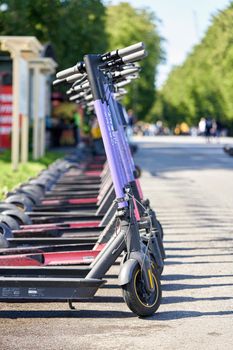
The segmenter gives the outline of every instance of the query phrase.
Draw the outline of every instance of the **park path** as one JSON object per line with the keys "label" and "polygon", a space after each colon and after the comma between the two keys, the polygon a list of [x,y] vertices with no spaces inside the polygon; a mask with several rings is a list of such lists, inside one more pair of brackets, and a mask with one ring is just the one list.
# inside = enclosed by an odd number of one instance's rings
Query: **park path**
{"label": "park path", "polygon": [[231,350],[233,342],[233,159],[222,152],[222,144],[207,144],[202,140],[196,140],[187,137],[180,141],[174,138],[137,138],[139,149],[135,161],[144,169],[141,181],[144,193],[150,199],[164,228],[167,259],[162,279],[163,291],[163,303],[154,317],[144,320],[137,318],[129,312],[123,301],[114,275],[120,267],[115,265],[109,272],[109,285],[98,292],[99,302],[75,304],[77,310],[69,311],[66,304],[0,304],[0,349],[59,349],[63,350],[108,349],[156,349],[169,350],[179,349]]}

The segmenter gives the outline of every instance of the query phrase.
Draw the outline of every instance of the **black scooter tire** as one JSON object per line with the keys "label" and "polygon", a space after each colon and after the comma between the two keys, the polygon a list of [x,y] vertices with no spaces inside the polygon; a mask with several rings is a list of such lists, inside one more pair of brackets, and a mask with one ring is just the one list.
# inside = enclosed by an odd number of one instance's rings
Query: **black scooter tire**
{"label": "black scooter tire", "polygon": [[21,189],[22,189],[26,191],[31,191],[36,194],[37,194],[39,198],[45,197],[44,196],[44,192],[41,187],[40,187],[37,185],[23,184],[23,185],[18,188]]}
{"label": "black scooter tire", "polygon": [[136,175],[135,173],[136,178],[140,178],[142,173],[141,168],[137,165],[135,165],[135,169]]}
{"label": "black scooter tire", "polygon": [[[131,311],[140,317],[147,317],[151,316],[156,312],[159,307],[161,303],[161,299],[162,295],[160,280],[157,273],[153,268],[152,273],[155,288],[154,292],[149,293],[145,292],[142,279],[140,267],[138,263],[134,268],[130,282],[123,286],[122,289],[123,293],[123,297],[127,305]],[[148,294],[146,299],[145,294]]]}
{"label": "black scooter tire", "polygon": [[6,210],[13,210],[18,209],[16,205],[14,204],[4,202],[0,202],[0,213],[1,213]]}
{"label": "black scooter tire", "polygon": [[8,238],[12,238],[14,237],[12,232],[10,228],[6,224],[2,223],[0,223],[0,233],[4,238],[6,241]]}
{"label": "black scooter tire", "polygon": [[2,223],[6,225],[12,230],[18,230],[20,229],[20,225],[18,223],[13,217],[5,215],[0,214],[0,223]]}
{"label": "black scooter tire", "polygon": [[32,222],[28,215],[27,215],[23,212],[18,209],[13,209],[15,210],[7,210],[2,212],[2,215],[6,215],[11,217],[17,221],[19,225],[31,225],[32,223]]}
{"label": "black scooter tire", "polygon": [[8,203],[14,204],[16,207],[22,210],[27,212],[31,212],[33,207],[33,202],[27,197],[23,194],[15,194],[10,196],[5,199],[5,202]]}
{"label": "black scooter tire", "polygon": [[164,238],[164,233],[163,228],[159,220],[157,219],[156,218],[157,224],[157,228],[159,232],[160,236],[163,241]]}
{"label": "black scooter tire", "polygon": [[0,223],[0,248],[8,248],[9,246],[9,244],[7,240],[7,235],[10,230],[11,233],[11,231],[8,226],[2,223]]}
{"label": "black scooter tire", "polygon": [[40,199],[39,199],[37,194],[35,194],[37,193],[31,190],[18,189],[15,194],[23,194],[27,197],[32,201],[34,205],[40,205],[41,203]]}

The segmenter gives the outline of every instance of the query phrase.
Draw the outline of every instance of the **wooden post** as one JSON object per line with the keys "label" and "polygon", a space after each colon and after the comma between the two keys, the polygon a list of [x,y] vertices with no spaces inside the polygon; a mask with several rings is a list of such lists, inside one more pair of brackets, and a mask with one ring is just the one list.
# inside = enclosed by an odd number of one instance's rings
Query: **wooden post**
{"label": "wooden post", "polygon": [[26,163],[28,161],[29,143],[29,117],[25,115],[22,115],[22,119],[21,136],[21,161],[22,163]]}
{"label": "wooden post", "polygon": [[33,97],[34,95],[33,114],[33,159],[38,159],[39,157],[39,67],[35,66],[34,69],[34,80],[33,82],[34,90]]}
{"label": "wooden post", "polygon": [[45,126],[46,128],[45,123],[45,118],[41,118],[40,121],[41,125],[40,127],[41,133],[41,137],[40,152],[40,157],[43,157],[45,153],[45,145],[46,141]]}
{"label": "wooden post", "polygon": [[12,122],[12,138],[11,142],[12,146],[11,153],[12,168],[15,172],[18,169],[19,159],[20,135],[19,130],[20,129],[19,116],[19,88],[20,90],[19,81],[19,61],[20,57],[17,53],[13,53],[12,55],[13,63],[13,102],[12,107],[13,105]]}

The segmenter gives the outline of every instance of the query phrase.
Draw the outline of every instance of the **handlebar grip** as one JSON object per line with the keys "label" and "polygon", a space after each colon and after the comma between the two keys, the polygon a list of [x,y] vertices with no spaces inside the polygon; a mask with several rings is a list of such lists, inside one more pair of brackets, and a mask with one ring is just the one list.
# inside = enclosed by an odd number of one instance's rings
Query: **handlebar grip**
{"label": "handlebar grip", "polygon": [[65,77],[64,79],[57,79],[52,82],[53,87],[54,86],[66,81]]}
{"label": "handlebar grip", "polygon": [[90,86],[89,81],[88,81],[84,83],[76,86],[72,89],[77,92],[77,91],[81,91],[89,87]]}
{"label": "handlebar grip", "polygon": [[69,97],[69,101],[73,101],[77,100],[79,96],[78,95],[74,95],[74,96]]}
{"label": "handlebar grip", "polygon": [[91,94],[89,94],[85,96],[85,101],[92,101],[93,99],[93,95]]}
{"label": "handlebar grip", "polygon": [[70,76],[71,75],[72,75],[78,71],[78,66],[76,65],[74,66],[69,68],[61,71],[56,74],[56,77],[59,79],[66,78]]}
{"label": "handlebar grip", "polygon": [[121,71],[117,71],[113,73],[113,75],[115,78],[119,77],[123,77],[134,73],[137,72],[138,72],[139,68],[127,68],[129,69],[124,69]]}
{"label": "handlebar grip", "polygon": [[145,50],[141,50],[141,51],[136,52],[126,56],[122,57],[122,61],[125,63],[130,63],[138,61],[142,59],[147,56],[147,52]]}
{"label": "handlebar grip", "polygon": [[67,90],[66,93],[68,95],[72,94],[74,92],[73,88],[71,88]]}
{"label": "handlebar grip", "polygon": [[121,97],[126,94],[127,94],[127,91],[126,90],[121,88],[122,89],[120,89],[115,93],[114,94],[114,95],[116,99]]}
{"label": "handlebar grip", "polygon": [[125,56],[133,54],[135,52],[141,51],[141,50],[145,49],[145,46],[143,42],[138,42],[138,43],[131,45],[122,49],[119,49],[117,52],[119,57],[121,57],[121,58]]}
{"label": "handlebar grip", "polygon": [[74,101],[78,99],[84,95],[85,94],[80,93],[75,95],[74,95],[69,98],[70,101]]}
{"label": "handlebar grip", "polygon": [[121,82],[116,83],[115,85],[117,88],[121,88],[131,83],[131,80],[129,79],[127,79]]}
{"label": "handlebar grip", "polygon": [[66,81],[71,83],[72,82],[73,82],[83,77],[83,74],[79,73],[75,73],[77,74],[72,74],[72,75],[66,78]]}
{"label": "handlebar grip", "polygon": [[125,76],[133,74],[139,71],[139,67],[135,68],[137,67],[133,68],[126,69],[120,72],[120,76]]}

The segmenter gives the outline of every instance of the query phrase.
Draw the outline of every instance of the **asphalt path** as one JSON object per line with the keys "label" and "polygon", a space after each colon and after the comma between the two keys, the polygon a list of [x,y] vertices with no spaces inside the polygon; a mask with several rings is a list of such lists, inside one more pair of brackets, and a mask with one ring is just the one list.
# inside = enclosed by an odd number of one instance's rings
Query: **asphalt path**
{"label": "asphalt path", "polygon": [[163,295],[162,304],[156,314],[148,319],[141,319],[132,314],[124,303],[117,282],[116,276],[119,270],[119,265],[113,266],[108,274],[108,285],[98,291],[96,300],[88,303],[75,303],[76,310],[69,310],[67,303],[8,304],[4,303],[0,304],[0,350],[19,349],[23,350],[40,349],[82,350],[89,349],[159,349],[166,350],[183,349],[228,350],[233,349],[233,158],[225,154],[222,149],[223,144],[216,140],[209,144],[202,139],[164,137],[166,138],[138,137],[136,141],[140,147],[136,155],[136,161],[143,170],[141,182],[145,196],[149,197],[164,228],[167,257],[162,281]]}

